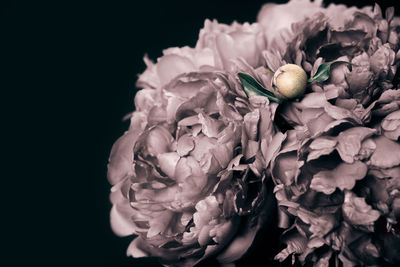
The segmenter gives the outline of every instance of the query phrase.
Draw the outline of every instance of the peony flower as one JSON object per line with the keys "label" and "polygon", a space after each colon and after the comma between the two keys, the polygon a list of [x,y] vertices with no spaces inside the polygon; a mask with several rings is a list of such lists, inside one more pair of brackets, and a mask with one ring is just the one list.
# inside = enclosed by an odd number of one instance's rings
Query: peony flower
{"label": "peony flower", "polygon": [[[399,45],[397,40],[389,44],[387,36],[391,32],[396,32],[399,27],[398,22],[389,13],[387,18],[383,18],[379,6],[376,5],[373,11],[369,6],[360,10],[352,8],[344,10],[349,16],[337,15],[336,9],[340,10],[344,7],[332,5],[326,9],[320,8],[320,12],[311,13],[302,21],[292,24],[290,33],[279,35],[270,35],[272,44],[263,53],[266,65],[275,72],[280,66],[290,63],[300,66],[311,76],[315,74],[318,68],[322,63],[330,61],[344,61],[349,62],[353,64],[338,64],[333,67],[330,81],[325,84],[313,84],[313,91],[329,91],[331,95],[338,94],[341,99],[350,97],[356,99],[365,106],[371,102],[383,89],[390,89],[396,71],[395,62],[395,55]],[[342,25],[337,25],[331,22],[331,17],[347,17],[346,22]],[[275,8],[286,8],[289,13],[293,11],[290,5],[302,2],[292,1],[286,5],[279,5]],[[384,29],[378,29],[382,23],[389,26]],[[263,17],[263,13],[259,13],[259,20]],[[264,27],[266,25],[259,23]]]}
{"label": "peony flower", "polygon": [[196,49],[201,49],[210,48],[213,52],[217,67],[223,69],[228,70],[232,64],[232,60],[242,58],[249,64],[254,67],[260,67],[262,62],[260,56],[261,51],[265,48],[265,43],[262,28],[256,23],[251,24],[247,23],[241,24],[235,22],[230,25],[220,24],[215,20],[211,21],[207,19],[204,24],[204,28],[200,30],[199,39],[196,45]]}
{"label": "peony flower", "polygon": [[337,64],[332,67],[329,79],[324,82],[317,82],[308,87],[304,96],[299,102],[287,102],[280,107],[275,121],[285,133],[281,143],[271,162],[272,176],[276,184],[275,193],[281,212],[280,226],[286,229],[281,239],[286,246],[275,258],[282,261],[290,256],[302,264],[314,264],[318,266],[328,266],[332,261],[345,266],[400,264],[399,251],[400,244],[398,202],[400,187],[400,147],[398,131],[398,118],[400,91],[396,87],[395,79],[399,64],[395,56],[399,50],[398,42],[390,42],[388,37],[398,26],[389,8],[384,19],[377,5],[373,11],[367,7],[362,10],[348,9],[351,14],[340,29],[331,22],[330,15],[333,9],[329,7],[291,26],[292,34],[285,35],[286,45],[279,36],[273,41],[281,46],[264,52],[266,64],[272,71],[287,63],[294,63],[302,67],[312,77],[323,62],[334,61],[344,61],[352,64]]}
{"label": "peony flower", "polygon": [[[273,201],[268,182],[270,177],[267,170],[272,154],[270,143],[276,131],[273,121],[276,104],[270,105],[266,97],[254,97],[247,99],[235,74],[218,72],[200,71],[179,74],[185,64],[200,65],[191,54],[195,50],[178,49],[175,54],[167,54],[139,78],[138,84],[145,84],[149,87],[138,91],[135,98],[135,110],[130,116],[131,124],[128,130],[113,146],[108,164],[108,179],[113,186],[111,190],[111,227],[118,236],[136,236],[129,246],[127,254],[134,257],[156,256],[164,264],[176,266],[191,266],[214,254],[220,262],[233,262],[243,256],[251,245],[258,230],[264,224]],[[163,60],[167,60],[172,69],[164,73]],[[171,79],[172,73],[178,73]],[[191,52],[186,55],[182,51]]]}
{"label": "peony flower", "polygon": [[[273,156],[271,169],[273,177],[277,185],[275,191],[279,206],[286,212],[286,216],[294,218],[293,227],[288,229],[283,238],[288,247],[276,256],[280,261],[293,254],[301,263],[310,262],[321,264],[334,257],[345,265],[370,265],[385,261],[398,264],[399,259],[392,250],[390,257],[386,255],[385,240],[378,240],[390,232],[392,245],[397,248],[400,243],[399,234],[396,229],[400,218],[397,212],[400,184],[400,144],[397,139],[392,140],[382,135],[377,128],[372,128],[367,115],[357,115],[351,110],[329,103],[322,92],[307,94],[296,107],[299,112],[291,123],[295,129],[286,131],[286,138],[282,143],[280,151]],[[400,91],[388,90],[375,102],[367,113],[374,113],[381,99],[387,98],[386,94],[395,94],[397,99],[400,97]],[[376,226],[380,220],[386,221],[390,231]],[[298,244],[301,240],[301,246],[295,246],[291,243]],[[289,118],[294,114],[288,113]],[[341,102],[337,98],[336,103]]]}

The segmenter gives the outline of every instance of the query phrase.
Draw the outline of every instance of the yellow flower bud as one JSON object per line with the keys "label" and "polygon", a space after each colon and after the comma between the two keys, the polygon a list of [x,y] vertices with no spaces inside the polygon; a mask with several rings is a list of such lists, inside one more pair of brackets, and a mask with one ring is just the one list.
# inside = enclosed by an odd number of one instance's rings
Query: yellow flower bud
{"label": "yellow flower bud", "polygon": [[275,96],[281,99],[292,99],[296,98],[300,96],[304,93],[307,83],[307,75],[305,71],[297,65],[293,64],[287,64],[280,67],[275,73],[271,81],[271,85],[273,89]]}

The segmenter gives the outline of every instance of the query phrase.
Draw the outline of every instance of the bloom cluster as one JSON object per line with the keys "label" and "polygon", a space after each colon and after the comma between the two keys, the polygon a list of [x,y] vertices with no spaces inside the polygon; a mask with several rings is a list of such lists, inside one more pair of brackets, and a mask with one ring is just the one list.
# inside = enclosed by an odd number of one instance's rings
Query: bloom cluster
{"label": "bloom cluster", "polygon": [[[383,15],[379,7],[349,8],[343,5],[333,5],[323,8],[321,1],[293,0],[285,5],[266,4],[259,13],[257,23],[234,23],[228,25],[206,20],[195,47],[169,48],[154,63],[145,56],[146,70],[138,77],[134,112],[129,115],[130,127],[113,146],[108,164],[108,177],[111,184],[111,227],[118,236],[134,236],[126,254],[135,257],[157,256],[163,264],[174,266],[192,266],[212,255],[222,263],[236,262],[249,250],[259,230],[268,226],[269,218],[279,212],[279,227],[286,229],[280,239],[285,248],[275,256],[276,260],[283,261],[290,256],[299,263],[326,266],[333,262],[347,266],[399,263],[400,232],[400,92],[397,88],[398,82],[400,20],[391,8]],[[294,94],[287,101],[274,103],[262,95],[248,95],[237,73],[247,73],[261,87],[274,92],[274,86],[293,85],[291,80],[277,83],[273,73],[286,71],[284,64],[296,64],[309,77],[315,75],[323,64],[334,61],[328,79],[308,83],[303,96]]]}

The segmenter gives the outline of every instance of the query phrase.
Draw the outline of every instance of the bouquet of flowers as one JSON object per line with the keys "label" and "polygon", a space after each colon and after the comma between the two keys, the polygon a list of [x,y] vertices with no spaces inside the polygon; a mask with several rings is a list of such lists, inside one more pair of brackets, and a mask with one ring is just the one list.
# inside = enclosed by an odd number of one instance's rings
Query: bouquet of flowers
{"label": "bouquet of flowers", "polygon": [[138,78],[137,85],[140,89],[135,96],[135,111],[129,115],[130,127],[112,148],[108,168],[108,178],[112,186],[110,199],[113,205],[110,216],[112,229],[119,236],[134,236],[126,254],[135,257],[158,257],[162,264],[170,266],[192,266],[211,256],[223,264],[236,262],[252,247],[258,232],[271,224],[271,218],[278,217],[275,227],[284,229],[279,239],[282,250],[274,256],[276,261],[291,259],[292,264],[324,266],[377,266],[400,263],[400,93],[398,89],[400,56],[400,18],[394,16],[394,8],[389,8],[383,13],[379,6],[360,8],[332,5],[323,8],[321,1],[293,0],[286,4],[266,4],[261,9],[256,23],[224,25],[207,19],[195,47],[169,48],[154,62],[144,57],[147,68]]}

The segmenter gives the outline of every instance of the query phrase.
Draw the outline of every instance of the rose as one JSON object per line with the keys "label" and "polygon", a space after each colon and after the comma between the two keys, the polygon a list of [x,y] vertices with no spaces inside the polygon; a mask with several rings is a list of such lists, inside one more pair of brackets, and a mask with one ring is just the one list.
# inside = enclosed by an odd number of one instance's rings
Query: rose
{"label": "rose", "polygon": [[[190,266],[203,259],[218,252],[218,259],[222,262],[231,262],[240,258],[252,244],[253,240],[265,217],[258,214],[268,212],[272,203],[265,184],[269,177],[266,170],[272,155],[269,145],[276,130],[272,123],[275,106],[270,106],[267,98],[253,97],[250,102],[245,98],[241,86],[233,74],[201,71],[188,73],[183,73],[171,79],[152,78],[148,72],[140,81],[145,81],[148,86],[162,82],[162,86],[140,90],[135,97],[136,111],[131,114],[131,127],[113,146],[110,157],[108,177],[112,187],[111,199],[113,206],[111,213],[111,225],[115,233],[121,236],[137,235],[128,248],[128,255],[136,257],[152,256],[157,257],[165,264],[176,264]],[[172,67],[179,66],[185,60],[181,54],[167,59]],[[157,64],[149,67],[148,71],[158,70],[152,74],[167,77],[160,73],[163,57]]]}
{"label": "rose", "polygon": [[235,22],[230,25],[222,24],[218,23],[215,19],[214,21],[206,20],[204,24],[204,28],[200,30],[199,39],[196,45],[196,49],[212,48],[216,62],[216,66],[228,70],[234,59],[242,58],[249,64],[254,67],[258,67],[261,66],[260,54],[265,47],[264,37],[263,35],[262,28],[256,23],[251,24],[247,23],[241,24]]}

